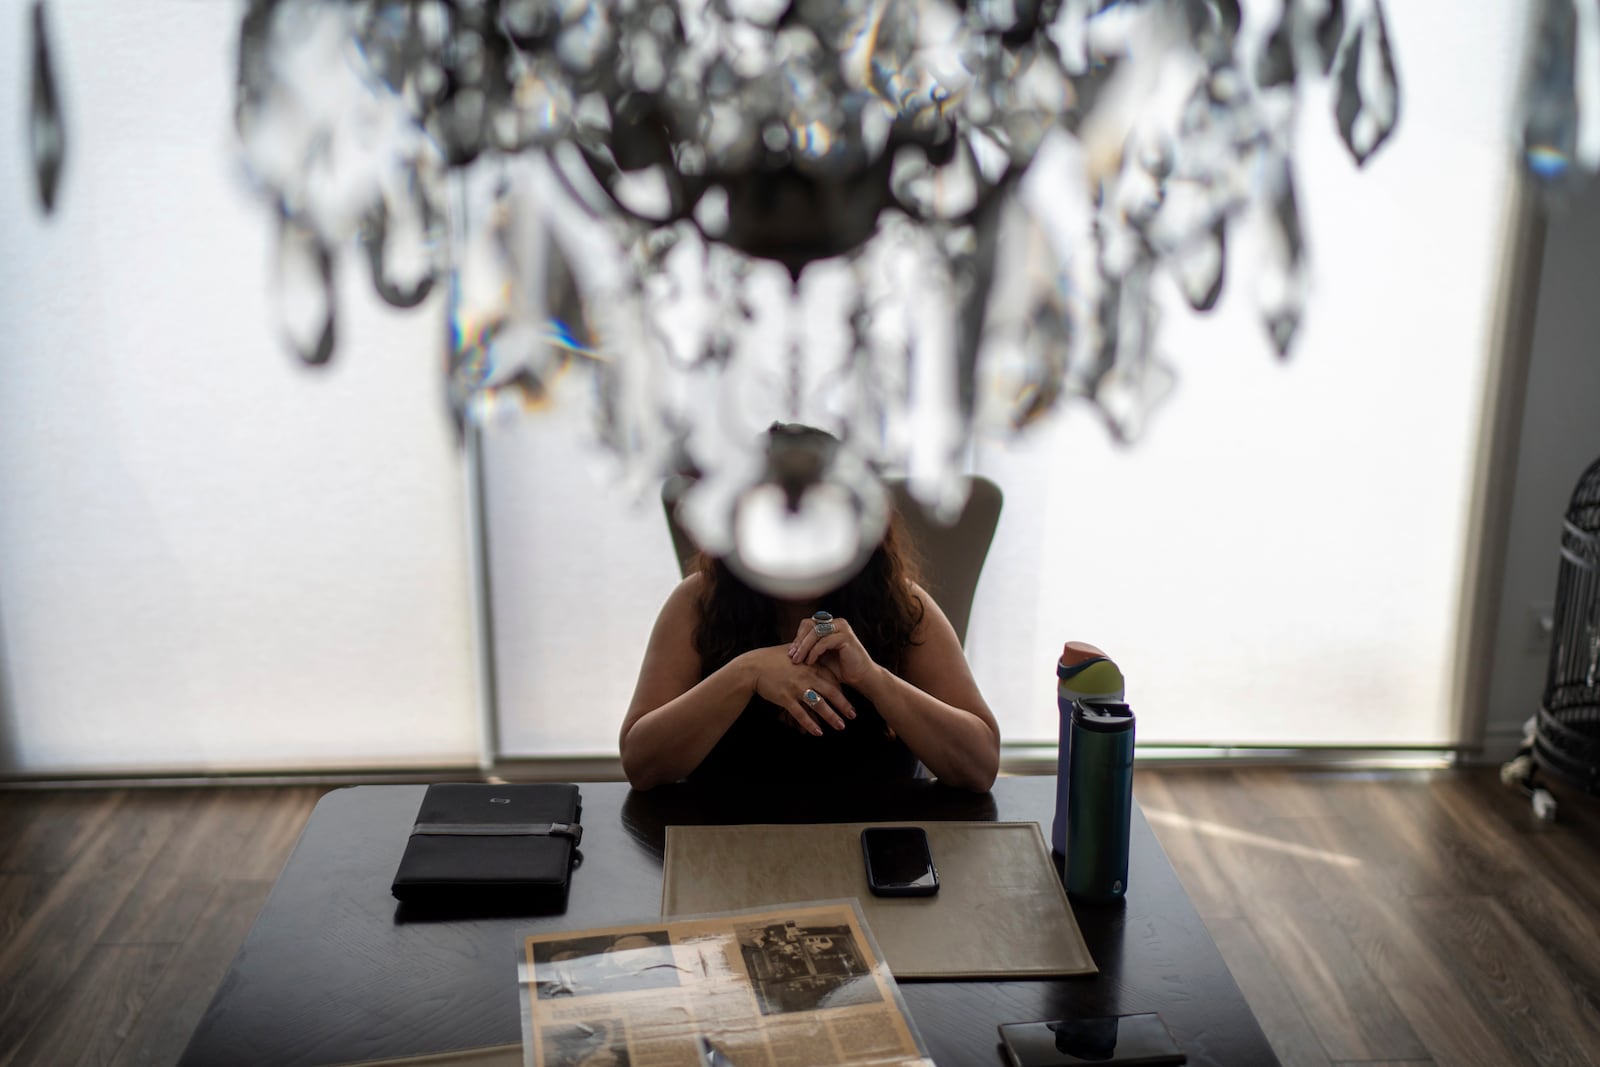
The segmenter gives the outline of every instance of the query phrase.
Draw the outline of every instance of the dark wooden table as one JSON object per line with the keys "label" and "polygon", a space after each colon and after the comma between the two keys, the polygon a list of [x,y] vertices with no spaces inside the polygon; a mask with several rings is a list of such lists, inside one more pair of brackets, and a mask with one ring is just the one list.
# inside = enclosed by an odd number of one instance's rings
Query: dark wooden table
{"label": "dark wooden table", "polygon": [[[390,884],[422,797],[423,786],[365,786],[332,791],[322,799],[180,1061],[186,1067],[329,1064],[521,1041],[516,967],[521,931],[578,929],[658,919],[665,826],[676,824],[925,820],[1039,821],[1048,830],[1054,795],[1054,778],[1002,778],[989,795],[976,796],[920,781],[865,793],[732,802],[679,785],[638,794],[616,783],[583,783],[583,856],[563,915],[440,920],[406,915],[390,895]],[[934,1060],[943,1067],[1002,1064],[995,1027],[999,1022],[1159,1011],[1193,1064],[1256,1067],[1278,1061],[1144,817],[1135,808],[1127,901],[1116,907],[1075,906],[1076,918],[1101,973],[1091,979],[904,982],[903,996]]]}

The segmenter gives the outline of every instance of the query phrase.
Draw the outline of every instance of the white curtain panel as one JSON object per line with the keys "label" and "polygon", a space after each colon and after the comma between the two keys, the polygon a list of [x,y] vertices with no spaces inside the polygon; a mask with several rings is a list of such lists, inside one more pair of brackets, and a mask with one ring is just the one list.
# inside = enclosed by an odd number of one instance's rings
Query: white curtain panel
{"label": "white curtain panel", "polygon": [[339,347],[331,368],[308,372],[278,341],[269,284],[274,219],[244,186],[232,145],[231,116],[239,3],[80,3],[49,5],[67,124],[67,160],[55,217],[39,217],[25,153],[27,4],[0,6],[0,134],[11,147],[0,159],[0,493],[0,774],[182,773],[477,763],[481,739],[472,647],[465,483],[439,380],[444,329],[442,296],[409,315],[391,312],[372,296],[362,261],[347,255],[340,277]]}
{"label": "white curtain panel", "polygon": [[1053,663],[1066,639],[1096,642],[1123,666],[1142,742],[1279,745],[1435,745],[1453,742],[1450,681],[1460,610],[1472,467],[1489,355],[1517,120],[1514,105],[1527,11],[1511,1],[1471,7],[1417,1],[1386,5],[1401,82],[1402,113],[1396,136],[1359,171],[1337,144],[1326,99],[1307,99],[1300,114],[1297,175],[1315,286],[1298,343],[1287,363],[1275,358],[1256,315],[1249,220],[1230,233],[1229,277],[1223,301],[1209,317],[1191,314],[1169,287],[1161,349],[1179,377],[1178,389],[1136,448],[1113,446],[1087,410],[1071,411],[1022,442],[981,445],[975,465],[1007,490],[1006,510],[974,606],[969,651],[978,678],[1013,741],[1057,738]]}

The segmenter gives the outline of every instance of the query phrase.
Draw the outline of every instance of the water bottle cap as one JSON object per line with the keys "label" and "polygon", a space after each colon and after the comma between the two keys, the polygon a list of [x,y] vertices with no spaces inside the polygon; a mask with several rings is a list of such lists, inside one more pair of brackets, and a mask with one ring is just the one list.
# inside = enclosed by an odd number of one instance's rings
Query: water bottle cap
{"label": "water bottle cap", "polygon": [[1079,728],[1102,733],[1120,733],[1134,729],[1135,716],[1128,704],[1107,702],[1077,701],[1074,707],[1071,720]]}
{"label": "water bottle cap", "polygon": [[1102,650],[1095,646],[1084,642],[1068,641],[1064,646],[1060,660],[1060,664],[1067,667],[1075,666],[1092,660],[1109,658]]}

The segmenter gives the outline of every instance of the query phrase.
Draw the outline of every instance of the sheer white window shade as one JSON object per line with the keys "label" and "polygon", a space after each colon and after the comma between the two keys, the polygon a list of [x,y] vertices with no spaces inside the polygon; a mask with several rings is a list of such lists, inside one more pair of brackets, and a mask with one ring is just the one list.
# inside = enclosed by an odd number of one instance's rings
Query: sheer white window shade
{"label": "sheer white window shade", "polygon": [[[1312,301],[1291,361],[1273,357],[1254,309],[1254,276],[1246,228],[1235,228],[1225,300],[1210,317],[1186,315],[1171,292],[1162,344],[1181,381],[1137,448],[1119,450],[1086,412],[1070,410],[1022,443],[977,447],[974,468],[1000,482],[1007,502],[974,605],[968,655],[1009,741],[1055,740],[1054,662],[1065,639],[1095,640],[1123,663],[1144,742],[1291,745],[1427,745],[1451,743],[1450,667],[1459,615],[1472,456],[1487,358],[1526,14],[1509,0],[1464,10],[1444,0],[1385,5],[1402,84],[1402,120],[1394,139],[1359,172],[1338,144],[1328,99],[1304,100],[1299,131],[1299,191],[1316,278]],[[650,624],[677,571],[655,499],[635,507],[580,473],[584,448],[573,439],[530,422],[491,439],[486,467],[503,754],[611,753]]]}
{"label": "sheer white window shade", "polygon": [[1088,418],[1067,416],[1020,446],[979,448],[977,467],[1006,487],[1008,511],[978,594],[969,649],[976,673],[1012,740],[1053,740],[1057,732],[1052,664],[1064,639],[1094,640],[1122,663],[1144,742],[1294,745],[1440,745],[1454,742],[1450,685],[1479,404],[1484,391],[1508,188],[1524,11],[1510,3],[1475,7],[1469,19],[1451,4],[1387,5],[1403,85],[1402,127],[1364,171],[1357,171],[1334,142],[1323,100],[1302,111],[1298,179],[1316,285],[1299,342],[1289,363],[1278,366],[1255,317],[1248,241],[1230,241],[1230,276],[1223,303],[1208,319],[1187,314],[1170,298],[1162,346],[1181,376],[1178,391],[1136,449],[1118,450]]}
{"label": "sheer white window shade", "polygon": [[[0,317],[0,586],[1,770],[37,774],[239,771],[477,762],[480,741],[471,643],[464,482],[438,379],[443,300],[404,315],[378,305],[355,256],[342,264],[336,364],[321,373],[303,370],[278,342],[270,302],[271,216],[240,184],[230,136],[238,5],[167,2],[135,7],[108,3],[51,6],[68,123],[68,157],[56,217],[39,218],[23,151],[0,153]],[[0,28],[7,71],[27,71],[24,10],[10,4]],[[19,146],[28,80],[0,78],[0,123]]]}
{"label": "sheer white window shade", "polygon": [[582,412],[569,411],[488,427],[484,436],[485,518],[491,579],[499,755],[511,757],[616,755],[618,733],[655,615],[679,580],[676,560],[658,498],[635,500],[607,482],[584,442]]}

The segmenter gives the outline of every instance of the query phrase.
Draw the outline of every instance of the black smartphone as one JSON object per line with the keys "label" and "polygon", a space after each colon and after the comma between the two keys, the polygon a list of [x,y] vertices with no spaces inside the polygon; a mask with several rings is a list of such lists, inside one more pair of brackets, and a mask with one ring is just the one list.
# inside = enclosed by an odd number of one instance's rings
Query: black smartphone
{"label": "black smartphone", "polygon": [[869,888],[877,896],[925,896],[937,893],[939,884],[925,832],[921,827],[868,827],[860,833]]}
{"label": "black smartphone", "polygon": [[1073,1067],[1092,1064],[1101,1067],[1149,1067],[1183,1064],[1188,1060],[1157,1013],[1145,1013],[1116,1016],[1005,1024],[999,1026],[1001,1040],[1013,1067]]}

